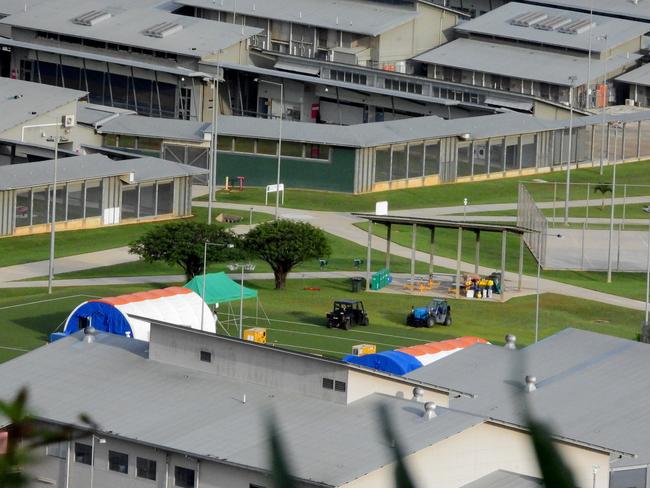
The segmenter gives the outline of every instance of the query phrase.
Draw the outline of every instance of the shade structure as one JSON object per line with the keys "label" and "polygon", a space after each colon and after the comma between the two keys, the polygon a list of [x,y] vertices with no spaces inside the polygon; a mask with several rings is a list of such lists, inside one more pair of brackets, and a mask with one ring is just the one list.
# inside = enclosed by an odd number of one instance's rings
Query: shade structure
{"label": "shade structure", "polygon": [[391,351],[385,351],[361,356],[347,355],[342,361],[393,374],[403,375],[421,367],[427,365],[474,344],[481,343],[490,343],[486,340],[479,337],[465,336],[460,338],[412,346]]}
{"label": "shade structure", "polygon": [[[210,305],[232,301],[240,300],[241,296],[241,286],[223,272],[206,274],[205,279],[205,294],[204,299],[206,303]],[[202,297],[203,293],[203,276],[199,275],[194,277],[191,281],[187,283],[184,287],[193,291]],[[243,288],[243,298],[248,299],[257,297],[257,291],[246,287]]]}
{"label": "shade structure", "polygon": [[145,341],[149,341],[150,325],[147,320],[158,320],[168,323],[216,333],[215,320],[209,308],[198,294],[186,288],[180,287],[170,287],[164,289],[140,292],[88,301],[81,304],[70,314],[65,323],[64,333],[68,335],[76,332],[87,325],[91,325],[98,330],[115,334],[128,336]]}

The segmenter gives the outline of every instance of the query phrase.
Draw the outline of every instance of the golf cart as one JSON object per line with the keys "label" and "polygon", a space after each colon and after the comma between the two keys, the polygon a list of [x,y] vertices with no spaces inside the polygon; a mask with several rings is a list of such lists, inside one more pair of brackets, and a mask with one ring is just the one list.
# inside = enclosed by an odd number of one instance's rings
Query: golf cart
{"label": "golf cart", "polygon": [[437,324],[448,326],[452,325],[451,307],[446,300],[433,298],[425,307],[412,308],[406,319],[406,324],[410,326],[421,326],[432,327]]}
{"label": "golf cart", "polygon": [[327,314],[327,328],[342,328],[346,330],[350,329],[352,325],[361,325],[366,326],[370,323],[362,302],[358,300],[338,300],[334,302],[332,311]]}

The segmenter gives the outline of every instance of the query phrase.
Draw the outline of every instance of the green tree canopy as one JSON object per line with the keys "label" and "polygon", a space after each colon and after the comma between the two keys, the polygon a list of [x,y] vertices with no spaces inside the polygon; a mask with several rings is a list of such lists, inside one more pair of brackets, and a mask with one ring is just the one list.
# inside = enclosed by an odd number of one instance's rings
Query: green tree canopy
{"label": "green tree canopy", "polygon": [[[224,261],[237,258],[239,245],[239,239],[234,233],[220,226],[190,221],[180,221],[161,225],[154,228],[130,244],[128,252],[138,255],[147,262],[161,261],[171,265],[178,265],[182,267],[188,280],[203,272],[204,242],[208,242],[217,245],[208,245],[207,250],[206,261],[210,263]],[[235,248],[229,248],[227,244],[233,244]]]}
{"label": "green tree canopy", "polygon": [[331,253],[330,245],[323,231],[307,223],[281,219],[280,220],[263,223],[248,232],[244,239],[244,248],[251,253],[269,264],[275,275],[275,289],[281,289],[285,287],[287,274],[298,264],[308,259],[326,257]]}

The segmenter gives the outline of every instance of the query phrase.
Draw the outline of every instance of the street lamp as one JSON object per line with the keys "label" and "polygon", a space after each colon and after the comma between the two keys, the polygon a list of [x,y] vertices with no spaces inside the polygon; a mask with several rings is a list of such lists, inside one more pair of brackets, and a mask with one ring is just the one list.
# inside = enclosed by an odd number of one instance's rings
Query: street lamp
{"label": "street lamp", "polygon": [[58,146],[64,138],[59,135],[59,123],[56,126],[56,135],[52,137],[48,137],[46,140],[54,143],[53,185],[52,198],[52,207],[50,225],[50,248],[48,272],[48,294],[52,293],[54,270],[55,237],[56,215],[57,183],[58,149]]}
{"label": "street lamp", "polygon": [[92,433],[91,448],[91,465],[90,488],[93,488],[94,478],[95,453],[95,442],[96,438],[100,445],[101,444],[106,444],[106,438],[101,438]]}
{"label": "street lamp", "polygon": [[243,335],[243,309],[244,287],[244,272],[249,271],[254,271],[256,265],[252,263],[232,263],[228,265],[228,269],[231,271],[241,270],[240,291],[240,311],[239,334],[239,338],[242,339]]}
{"label": "street lamp", "polygon": [[[541,254],[537,259],[537,269],[536,292],[536,302],[535,325],[535,343],[539,342],[538,341],[539,329],[539,322],[540,300],[540,286],[541,264]],[[560,234],[545,234],[548,236],[555,237],[559,239],[564,237]]]}
{"label": "street lamp", "polygon": [[609,238],[608,236],[609,243],[608,248],[607,283],[611,283],[612,279],[612,241],[614,221],[615,199],[616,171],[617,147],[618,133],[618,129],[622,127],[622,123],[618,121],[611,123],[615,130],[614,139],[614,152],[613,165],[612,186],[612,190],[610,219]]}
{"label": "street lamp", "polygon": [[589,23],[590,27],[588,31],[588,56],[587,79],[587,90],[586,105],[586,109],[589,109],[591,104],[591,68],[592,46],[592,34],[591,27],[593,24],[593,0],[590,0],[590,12]]}
{"label": "street lamp", "polygon": [[607,74],[607,43],[608,35],[603,35],[595,38],[600,41],[605,41],[605,56],[603,62],[603,79],[604,101],[602,109],[601,151],[600,164],[600,175],[604,174],[603,173],[604,159],[605,141],[606,115],[606,110],[608,98]]}
{"label": "street lamp", "polygon": [[204,78],[205,83],[210,83],[212,94],[212,110],[211,125],[212,127],[210,143],[210,156],[208,172],[208,224],[212,224],[212,211],[214,195],[214,181],[216,176],[217,154],[217,127],[218,117],[217,113],[218,107],[218,92],[219,75],[208,78]]}
{"label": "street lamp", "polygon": [[570,188],[571,155],[572,151],[572,138],[573,116],[573,94],[575,83],[578,76],[572,75],[568,78],[570,83],[569,94],[570,115],[569,130],[569,138],[567,162],[566,186],[565,193],[564,225],[568,225],[569,210]]}
{"label": "street lamp", "polygon": [[203,303],[201,307],[201,320],[200,324],[201,326],[201,330],[203,330],[203,326],[205,303],[206,281],[207,255],[207,250],[208,246],[224,247],[229,248],[234,248],[234,244],[230,243],[212,243],[206,240],[204,243],[203,266],[203,275],[202,292],[201,296]]}
{"label": "street lamp", "polygon": [[265,83],[278,86],[280,87],[280,104],[281,108],[279,130],[278,154],[277,159],[277,172],[276,195],[275,220],[279,219],[279,201],[280,187],[281,165],[282,141],[282,135],[284,112],[284,84],[282,83],[266,80],[256,78],[255,80],[259,83]]}

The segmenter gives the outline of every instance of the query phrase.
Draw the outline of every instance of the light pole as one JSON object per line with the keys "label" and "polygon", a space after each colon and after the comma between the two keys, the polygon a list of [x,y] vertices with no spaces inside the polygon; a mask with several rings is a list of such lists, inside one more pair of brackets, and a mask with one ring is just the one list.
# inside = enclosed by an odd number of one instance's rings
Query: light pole
{"label": "light pole", "polygon": [[601,150],[600,163],[600,175],[604,174],[603,173],[604,159],[605,143],[606,115],[606,110],[608,98],[607,74],[607,48],[606,50],[608,35],[603,35],[595,38],[600,41],[605,41],[605,53],[603,73],[603,82],[604,98],[602,110]]}
{"label": "light pole", "polygon": [[214,246],[221,247],[234,248],[234,244],[230,243],[212,243],[206,240],[204,242],[203,265],[203,273],[202,292],[201,297],[203,302],[201,309],[201,330],[203,330],[203,326],[205,303],[206,281],[207,256],[207,252],[208,246]]}
{"label": "light pole", "polygon": [[566,180],[565,199],[564,220],[564,224],[568,226],[570,190],[570,175],[571,167],[572,145],[573,110],[573,96],[574,86],[578,76],[572,75],[569,78],[570,85],[569,92],[570,118],[569,127],[569,141],[568,145],[567,168]]}
{"label": "light pole", "polygon": [[278,154],[277,157],[277,171],[276,194],[275,219],[276,221],[279,217],[279,201],[280,187],[281,165],[282,143],[282,136],[284,112],[284,84],[277,82],[267,80],[257,79],[260,84],[265,83],[275,85],[280,87],[280,104],[281,108],[279,128]]}
{"label": "light pole", "polygon": [[[649,314],[650,292],[650,221],[649,219],[648,238],[648,249],[647,260],[646,283],[646,293],[644,321],[644,325],[643,332],[647,332],[646,331],[649,325]],[[650,213],[650,207],[644,207],[643,209],[645,213]],[[642,332],[642,336],[644,335]]]}
{"label": "light pole", "polygon": [[217,113],[218,107],[218,82],[219,73],[215,76],[203,80],[211,83],[212,95],[212,118],[211,122],[212,128],[210,146],[210,154],[208,190],[209,195],[208,202],[208,224],[212,224],[212,211],[214,196],[214,185],[216,176],[217,154],[217,125],[218,117]]}
{"label": "light pole", "polygon": [[589,110],[591,103],[591,66],[592,46],[592,42],[591,27],[593,24],[593,0],[590,0],[590,17],[589,19],[590,27],[588,31],[588,56],[587,79],[587,86],[586,109]]}
{"label": "light pole", "polygon": [[255,264],[251,263],[233,263],[228,265],[229,270],[234,271],[241,269],[240,294],[240,310],[239,333],[239,338],[242,339],[243,335],[243,310],[244,288],[244,273],[247,271],[253,271],[255,268]]}
{"label": "light pole", "polygon": [[91,448],[91,468],[90,483],[89,488],[93,488],[94,478],[95,453],[95,442],[96,438],[100,444],[106,444],[106,438],[101,438],[92,433]]}
{"label": "light pole", "polygon": [[611,283],[612,279],[612,241],[614,221],[616,181],[616,168],[617,150],[618,130],[622,125],[620,121],[611,123],[615,130],[614,139],[614,150],[612,182],[610,222],[609,230],[608,243],[607,275],[607,283]]}
{"label": "light pole", "polygon": [[50,247],[48,273],[48,294],[52,293],[54,270],[55,237],[56,215],[57,182],[58,150],[58,146],[62,139],[59,135],[59,126],[57,123],[56,128],[56,135],[52,138],[48,138],[47,140],[54,143],[54,153],[53,176],[52,207],[50,225]]}

